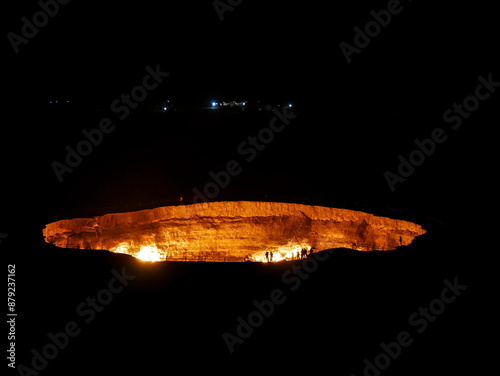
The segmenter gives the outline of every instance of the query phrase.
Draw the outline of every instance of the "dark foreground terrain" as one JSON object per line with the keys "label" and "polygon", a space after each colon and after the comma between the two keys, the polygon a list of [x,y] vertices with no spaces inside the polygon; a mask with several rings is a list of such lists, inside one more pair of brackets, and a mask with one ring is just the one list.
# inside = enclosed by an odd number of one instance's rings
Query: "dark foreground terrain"
{"label": "dark foreground terrain", "polygon": [[[391,252],[359,252],[343,249],[324,251],[317,255],[319,261],[298,261],[270,264],[246,263],[146,263],[128,256],[96,251],[60,249],[36,240],[23,246],[23,257],[16,262],[16,364],[32,367],[33,349],[41,353],[51,341],[49,333],[54,334],[64,345],[47,364],[39,363],[41,375],[85,374],[134,375],[212,372],[219,374],[263,373],[286,374],[318,373],[324,370],[333,375],[376,375],[377,370],[365,370],[367,361],[391,362],[380,374],[392,375],[451,374],[466,370],[478,375],[493,350],[483,339],[494,302],[484,294],[487,278],[477,249],[453,241],[454,232],[445,227],[438,226],[409,246]],[[399,350],[392,345],[394,360],[382,356],[381,342],[388,345],[402,337],[407,345]],[[18,240],[14,234],[1,243],[7,252],[16,251]],[[223,333],[238,335],[238,324],[245,338],[242,342],[226,334],[231,346],[226,345]],[[241,317],[247,324],[250,316],[255,328],[246,327],[236,318]],[[447,286],[445,279],[458,290],[441,294]],[[255,300],[270,317],[258,315]],[[74,338],[60,334],[67,327]],[[428,315],[419,309],[431,305]],[[87,297],[98,299],[94,305]],[[276,299],[271,308],[269,299]]]}

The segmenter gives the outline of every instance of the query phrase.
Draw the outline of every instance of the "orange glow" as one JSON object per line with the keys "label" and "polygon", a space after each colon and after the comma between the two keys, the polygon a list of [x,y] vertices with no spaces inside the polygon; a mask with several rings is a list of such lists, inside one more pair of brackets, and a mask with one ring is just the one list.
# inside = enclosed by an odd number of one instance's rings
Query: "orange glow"
{"label": "orange glow", "polygon": [[[133,212],[107,214],[99,217],[62,220],[48,224],[43,231],[46,242],[65,248],[100,249],[127,254],[145,261],[208,261],[217,262],[232,261],[276,262],[299,259],[302,249],[317,252],[333,248],[348,248],[360,251],[382,250],[386,251],[410,244],[414,238],[427,232],[420,225],[406,221],[377,216],[364,212],[326,207],[283,203],[237,201],[233,202],[219,202],[172,206]],[[265,256],[269,251],[269,261]]]}

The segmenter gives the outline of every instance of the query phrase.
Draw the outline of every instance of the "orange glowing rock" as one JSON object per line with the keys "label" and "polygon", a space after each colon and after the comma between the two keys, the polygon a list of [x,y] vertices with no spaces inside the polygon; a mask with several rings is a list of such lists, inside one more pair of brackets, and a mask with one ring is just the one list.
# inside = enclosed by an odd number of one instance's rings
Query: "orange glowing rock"
{"label": "orange glowing rock", "polygon": [[125,253],[147,261],[176,260],[181,261],[267,261],[265,253],[273,254],[273,261],[288,260],[296,257],[302,249],[318,251],[326,249],[344,247],[361,251],[372,250],[392,250],[401,245],[408,245],[418,236],[427,232],[420,225],[406,221],[377,216],[363,212],[326,207],[284,203],[239,201],[205,203],[164,207],[133,212],[108,214],[99,217],[62,220],[48,224],[43,231],[46,242],[65,248],[104,249],[119,253]]}

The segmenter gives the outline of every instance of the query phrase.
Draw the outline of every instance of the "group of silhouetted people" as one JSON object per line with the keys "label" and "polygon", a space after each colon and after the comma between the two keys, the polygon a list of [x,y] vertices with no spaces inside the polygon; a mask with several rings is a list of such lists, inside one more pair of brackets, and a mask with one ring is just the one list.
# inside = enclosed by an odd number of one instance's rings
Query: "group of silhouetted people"
{"label": "group of silhouetted people", "polygon": [[[303,259],[307,257],[308,250],[306,248],[302,248],[300,252],[298,250],[297,253],[297,258],[292,258],[295,259]],[[312,246],[309,252],[309,255],[312,255],[313,251],[313,250]],[[293,252],[292,255],[293,256],[294,256]]]}
{"label": "group of silhouetted people", "polygon": [[[312,256],[313,252],[313,248],[312,247],[309,251],[305,248],[300,249],[302,250],[296,252],[292,252],[292,260],[299,260],[304,259],[309,256]],[[272,251],[266,251],[265,253],[266,261],[268,262],[272,262],[273,260],[273,256],[274,252]],[[250,262],[252,261],[251,257],[248,254],[244,259],[245,262]]]}
{"label": "group of silhouetted people", "polygon": [[[301,250],[296,252],[292,252],[292,260],[298,260],[306,258],[308,255],[308,251],[306,248],[302,248]],[[266,257],[267,262],[272,262],[273,260],[273,252],[266,251],[265,255]],[[313,249],[312,247],[309,251],[309,255],[313,255]]]}

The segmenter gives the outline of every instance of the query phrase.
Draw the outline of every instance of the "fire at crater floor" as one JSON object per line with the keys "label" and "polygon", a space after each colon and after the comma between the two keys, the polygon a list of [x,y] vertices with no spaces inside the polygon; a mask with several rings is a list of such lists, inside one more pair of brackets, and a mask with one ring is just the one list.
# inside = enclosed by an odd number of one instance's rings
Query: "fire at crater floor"
{"label": "fire at crater floor", "polygon": [[92,218],[67,219],[47,224],[43,230],[45,241],[61,248],[94,249],[103,249],[118,253],[125,253],[146,261],[194,261],[235,262],[248,260],[267,263],[266,252],[273,253],[272,261],[292,260],[302,249],[318,251],[326,249],[343,247],[361,251],[374,250],[392,250],[401,245],[408,245],[417,237],[427,232],[420,225],[407,221],[378,216],[364,212],[326,207],[287,203],[238,201],[234,202],[217,202],[163,207],[132,212],[108,214]]}

